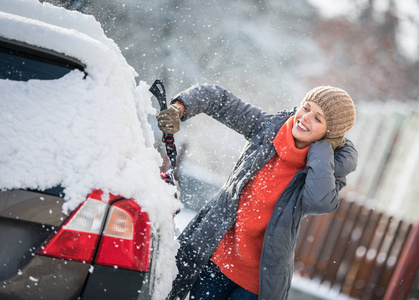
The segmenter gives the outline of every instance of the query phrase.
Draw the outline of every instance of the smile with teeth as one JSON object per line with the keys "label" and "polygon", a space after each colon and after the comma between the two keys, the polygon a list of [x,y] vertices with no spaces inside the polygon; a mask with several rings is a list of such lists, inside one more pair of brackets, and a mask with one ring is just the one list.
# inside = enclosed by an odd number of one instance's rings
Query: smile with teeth
{"label": "smile with teeth", "polygon": [[298,121],[297,124],[298,128],[304,131],[309,131],[309,130],[305,125],[300,122],[302,121]]}

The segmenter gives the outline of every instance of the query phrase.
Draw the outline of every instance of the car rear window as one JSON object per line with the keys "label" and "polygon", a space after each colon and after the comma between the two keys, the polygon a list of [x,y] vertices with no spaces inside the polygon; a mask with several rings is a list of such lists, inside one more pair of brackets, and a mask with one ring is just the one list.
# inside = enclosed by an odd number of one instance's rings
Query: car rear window
{"label": "car rear window", "polygon": [[28,191],[32,191],[49,195],[56,196],[63,198],[65,197],[64,188],[60,185],[47,189],[25,189]]}
{"label": "car rear window", "polygon": [[47,80],[51,80],[60,78],[76,68],[83,71],[85,66],[81,63],[74,59],[52,51],[36,47],[19,42],[4,39],[0,38],[0,79],[6,79],[18,81],[27,81],[32,79]]}

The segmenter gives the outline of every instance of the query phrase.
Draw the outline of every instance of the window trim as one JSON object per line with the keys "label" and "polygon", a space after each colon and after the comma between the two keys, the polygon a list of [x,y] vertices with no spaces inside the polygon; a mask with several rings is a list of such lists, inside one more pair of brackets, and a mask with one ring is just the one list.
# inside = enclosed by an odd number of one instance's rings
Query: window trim
{"label": "window trim", "polygon": [[85,73],[85,77],[88,75],[85,71],[86,65],[79,61],[79,60],[51,50],[35,46],[22,42],[15,40],[8,39],[0,36],[0,51],[4,52],[5,51],[8,53],[50,64],[73,69],[77,69]]}

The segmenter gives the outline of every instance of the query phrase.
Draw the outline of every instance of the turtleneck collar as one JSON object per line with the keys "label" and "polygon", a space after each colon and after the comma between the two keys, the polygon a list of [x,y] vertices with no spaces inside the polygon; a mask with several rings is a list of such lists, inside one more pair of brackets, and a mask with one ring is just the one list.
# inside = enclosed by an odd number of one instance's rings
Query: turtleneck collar
{"label": "turtleneck collar", "polygon": [[294,118],[292,115],[284,124],[280,129],[273,141],[273,144],[279,157],[284,161],[295,162],[303,167],[306,163],[307,152],[310,146],[304,147],[306,148],[300,149],[296,148],[294,138],[292,135],[292,129]]}

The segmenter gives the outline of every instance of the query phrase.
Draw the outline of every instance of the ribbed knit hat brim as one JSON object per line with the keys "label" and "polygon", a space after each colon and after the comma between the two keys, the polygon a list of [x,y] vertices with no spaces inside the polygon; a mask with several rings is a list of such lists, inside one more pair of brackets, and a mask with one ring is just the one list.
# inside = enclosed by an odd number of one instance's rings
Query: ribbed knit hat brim
{"label": "ribbed knit hat brim", "polygon": [[354,125],[356,117],[356,112],[354,103],[350,96],[343,90],[339,88],[328,86],[320,86],[309,91],[302,102],[302,104],[307,101],[313,102],[320,106],[324,113],[326,118],[327,130],[325,138],[335,138],[344,136],[346,132],[350,130]]}

